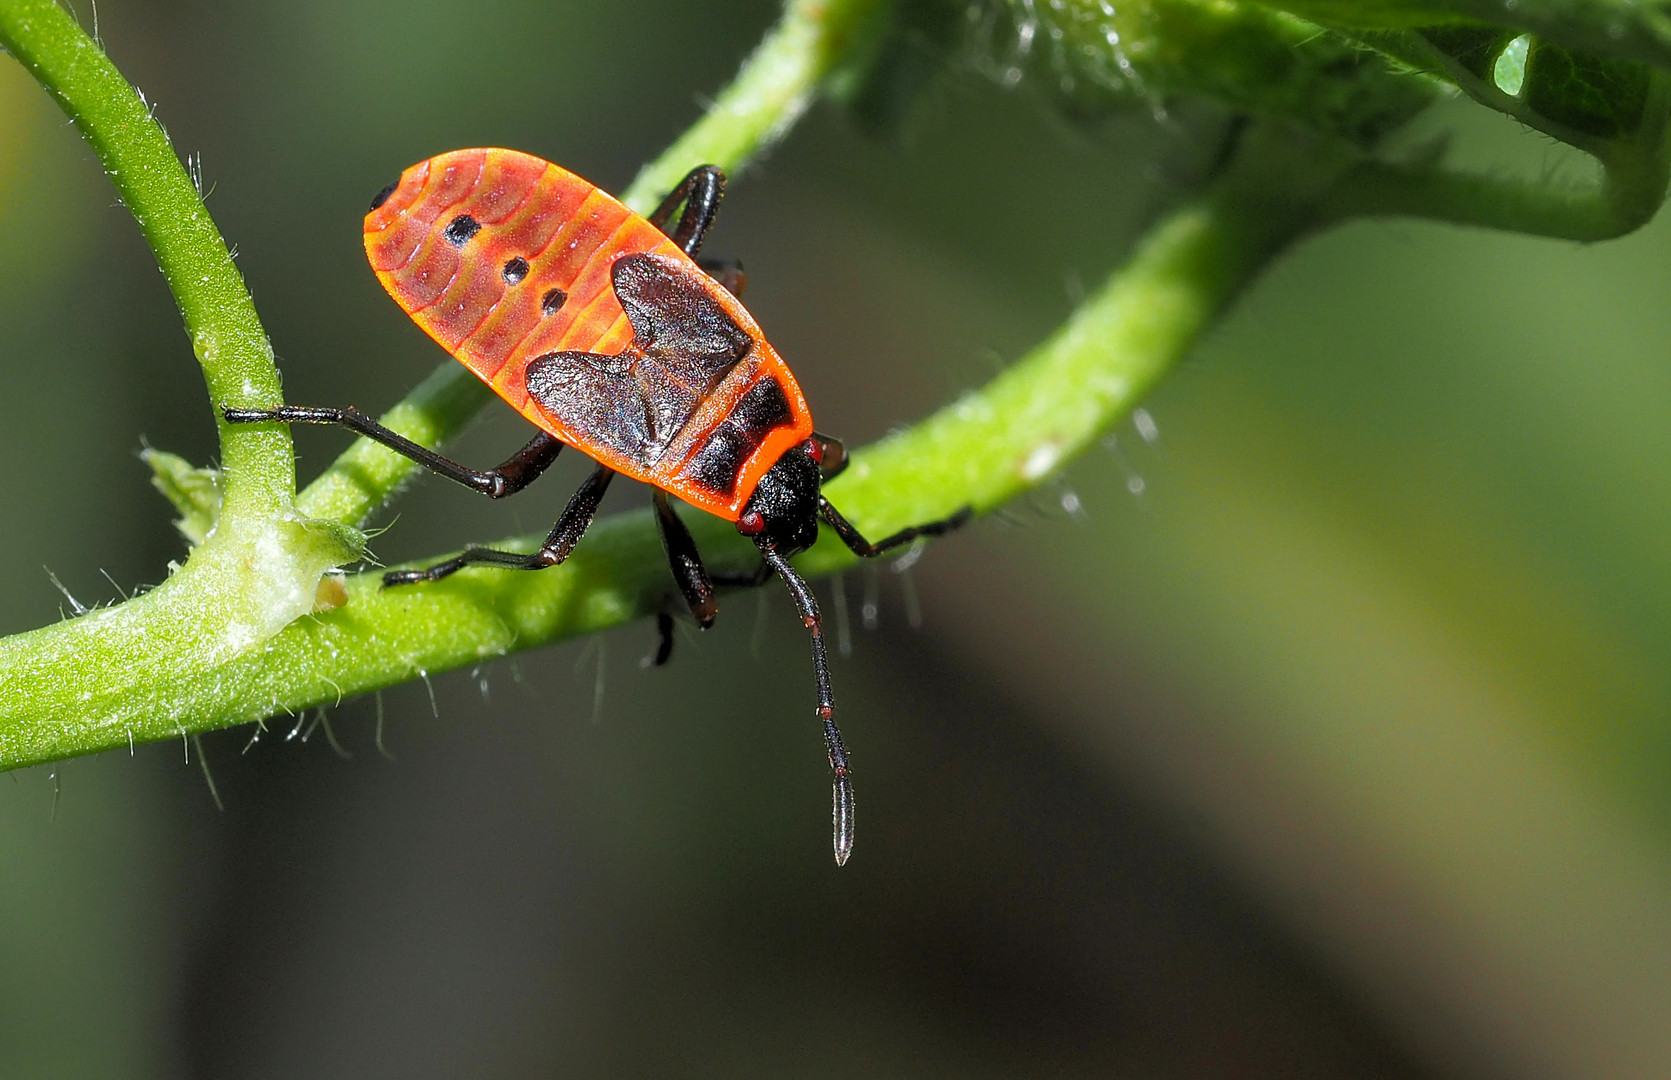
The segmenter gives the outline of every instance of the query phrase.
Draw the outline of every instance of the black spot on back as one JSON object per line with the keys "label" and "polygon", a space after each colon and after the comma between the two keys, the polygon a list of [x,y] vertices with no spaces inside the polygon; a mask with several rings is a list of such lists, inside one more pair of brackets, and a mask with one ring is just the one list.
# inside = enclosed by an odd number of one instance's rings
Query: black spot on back
{"label": "black spot on back", "polygon": [[563,289],[553,288],[543,295],[541,303],[542,314],[548,317],[556,314],[562,307],[567,299],[567,294]]}
{"label": "black spot on back", "polygon": [[452,220],[445,229],[443,234],[447,240],[456,246],[461,247],[481,230],[481,224],[469,214],[461,214]]}
{"label": "black spot on back", "polygon": [[368,212],[374,211],[384,204],[388,198],[398,186],[399,182],[398,180],[387,185],[376,194],[371,202]]}
{"label": "black spot on back", "polygon": [[517,256],[506,262],[502,270],[502,275],[507,284],[515,285],[526,277],[530,268],[528,262],[523,257]]}

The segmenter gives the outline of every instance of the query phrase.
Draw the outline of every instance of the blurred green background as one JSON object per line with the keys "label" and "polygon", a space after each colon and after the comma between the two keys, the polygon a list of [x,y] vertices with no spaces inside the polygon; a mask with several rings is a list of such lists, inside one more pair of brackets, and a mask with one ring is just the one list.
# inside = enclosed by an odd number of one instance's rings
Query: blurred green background
{"label": "blurred green background", "polygon": [[[1645,1077],[1671,1074],[1671,308],[1671,231],[1662,220],[1624,241],[1588,247],[1401,222],[1356,225],[1305,243],[1267,274],[1151,401],[1057,484],[930,551],[908,576],[882,566],[818,588],[850,609],[852,652],[835,671],[864,806],[857,855],[844,871],[828,864],[826,771],[808,709],[805,642],[777,589],[732,599],[714,632],[685,638],[668,669],[641,670],[653,633],[643,625],[384,693],[383,757],[374,700],[330,710],[344,754],[280,721],[203,740],[225,810],[176,743],[13,774],[0,791],[0,1076],[636,1076]],[[365,270],[358,224],[368,197],[410,163],[457,146],[502,145],[540,153],[615,191],[699,113],[775,16],[774,3],[303,0],[288,4],[105,0],[100,35],[184,152],[201,153],[210,206],[249,280],[295,402],[386,408],[442,358]],[[896,141],[875,141],[827,106],[734,184],[711,248],[748,264],[751,308],[798,373],[823,427],[860,443],[924,415],[1048,334],[1166,202],[1182,129],[1145,113],[1084,133],[1053,119],[1028,95],[967,76],[941,82]],[[42,625],[70,607],[46,573],[88,605],[160,579],[184,551],[136,453],[145,442],[207,462],[215,447],[203,386],[160,274],[89,151],[19,67],[0,64],[0,482],[0,632]],[[567,460],[552,479],[503,506],[425,482],[374,547],[390,561],[548,524],[585,465]],[[1535,175],[1582,169],[1546,141],[1459,103],[1421,121],[1425,132],[1455,128],[1464,162]],[[497,408],[456,449],[466,462],[493,462],[526,437],[519,419]],[[336,432],[300,432],[304,479],[344,445]]]}

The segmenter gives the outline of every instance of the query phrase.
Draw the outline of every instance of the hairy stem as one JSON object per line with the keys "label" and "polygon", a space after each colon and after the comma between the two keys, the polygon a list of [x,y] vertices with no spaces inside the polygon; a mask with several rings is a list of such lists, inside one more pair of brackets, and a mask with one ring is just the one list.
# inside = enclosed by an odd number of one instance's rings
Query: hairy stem
{"label": "hairy stem", "polygon": [[[232,429],[221,425],[222,457],[228,472],[219,522],[183,568],[157,589],[122,605],[0,641],[0,761],[22,746],[52,743],[61,755],[133,738],[160,737],[172,728],[170,713],[156,708],[158,696],[187,675],[209,675],[232,659],[259,651],[261,644],[311,609],[322,573],[358,554],[361,540],[353,530],[300,518],[289,508],[295,482],[292,445],[287,432]],[[177,302],[213,400],[267,406],[282,400],[273,356],[246,289],[191,180],[141,98],[67,13],[50,0],[0,0],[0,41],[51,93],[91,144],[150,245]]]}
{"label": "hairy stem", "polygon": [[1591,243],[1624,235],[1647,223],[1664,202],[1671,164],[1671,75],[1653,72],[1640,128],[1629,137],[1574,143],[1596,158],[1602,169],[1601,181],[1586,187],[1460,172],[1437,164],[1411,164],[1366,160],[1350,171],[1327,197],[1321,211],[1332,220],[1380,216],[1410,216]]}
{"label": "hairy stem", "polygon": [[[283,400],[272,351],[245,285],[197,190],[144,100],[56,0],[0,0],[0,42],[51,94],[90,144],[148,243],[177,302],[194,351],[202,367],[212,401],[260,407],[278,404]],[[287,504],[296,484],[289,434],[273,425],[263,430],[220,424],[221,458],[228,472],[223,514],[269,516]]]}
{"label": "hairy stem", "polygon": [[1663,156],[1606,167],[1601,183],[1588,188],[1559,186],[1436,168],[1423,168],[1368,161],[1353,171],[1325,205],[1325,213],[1334,220],[1384,216],[1405,216],[1592,243],[1622,236],[1644,225],[1661,206],[1667,185],[1667,166]]}

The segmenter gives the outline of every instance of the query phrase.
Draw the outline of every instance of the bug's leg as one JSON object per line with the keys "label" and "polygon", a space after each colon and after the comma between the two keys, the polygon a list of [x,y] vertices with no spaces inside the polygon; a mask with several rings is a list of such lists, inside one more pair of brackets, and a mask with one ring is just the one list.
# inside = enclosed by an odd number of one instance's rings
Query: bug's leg
{"label": "bug's leg", "polygon": [[423,569],[389,571],[383,575],[383,585],[389,586],[439,580],[471,564],[483,563],[511,569],[536,570],[560,564],[565,560],[591,523],[598,507],[615,472],[607,467],[600,465],[572,497],[542,546],[534,552],[526,554],[472,546],[456,557]]}
{"label": "bug's leg", "polygon": [[864,558],[875,557],[920,537],[940,536],[960,528],[973,516],[973,507],[966,506],[948,517],[903,529],[875,543],[868,541],[836,509],[828,500],[820,495],[819,506],[820,517],[833,528],[839,537],[854,554]]}
{"label": "bug's leg", "polygon": [[[706,231],[716,215],[725,185],[725,175],[718,166],[702,165],[692,170],[668,195],[647,220],[665,233],[688,255],[695,257],[700,248]],[[682,203],[683,209],[678,222],[670,233],[667,228],[674,212]]]}
{"label": "bug's leg", "polygon": [[652,657],[648,658],[650,664],[657,667],[663,666],[670,660],[674,645],[675,622],[668,608],[670,598],[664,597],[664,601],[658,609],[656,619],[658,642],[656,650]]}
{"label": "bug's leg", "polygon": [[548,468],[557,458],[564,444],[542,431],[509,459],[489,471],[475,470],[451,460],[381,425],[352,406],[345,408],[294,406],[284,406],[274,409],[246,409],[223,407],[222,412],[229,423],[269,422],[338,424],[382,444],[436,473],[495,499],[504,497],[522,490]]}
{"label": "bug's leg", "polygon": [[814,431],[810,438],[819,448],[818,458],[822,481],[828,481],[841,474],[848,466],[850,462],[843,443],[838,438]]}
{"label": "bug's leg", "polygon": [[747,287],[747,276],[740,261],[735,259],[710,259],[697,259],[699,267],[736,298],[741,299]]}
{"label": "bug's leg", "polygon": [[677,585],[699,627],[705,629],[711,626],[719,610],[714,588],[688,529],[672,508],[665,492],[658,489],[652,494],[661,540]]}
{"label": "bug's leg", "polygon": [[810,633],[818,696],[817,715],[822,725],[833,776],[833,832],[834,858],[838,866],[845,864],[852,852],[855,830],[855,802],[848,757],[833,716],[834,706],[832,685],[818,607],[810,588],[783,556],[767,544],[759,544],[760,550],[767,564],[784,581]]}

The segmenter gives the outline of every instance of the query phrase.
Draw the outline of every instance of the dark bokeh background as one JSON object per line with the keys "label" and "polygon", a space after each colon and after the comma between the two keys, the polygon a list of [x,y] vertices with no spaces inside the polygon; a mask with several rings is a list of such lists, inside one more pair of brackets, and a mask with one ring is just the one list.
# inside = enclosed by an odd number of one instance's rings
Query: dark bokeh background
{"label": "dark bokeh background", "polygon": [[[1406,223],[1378,223],[1318,238],[1279,263],[1148,405],[1158,440],[1130,425],[1023,505],[932,549],[912,574],[849,574],[853,652],[835,671],[864,801],[858,855],[842,872],[828,865],[825,767],[806,714],[805,644],[781,596],[741,597],[666,670],[639,669],[652,635],[644,625],[385,693],[382,757],[375,701],[346,702],[304,743],[285,722],[203,740],[225,811],[177,743],[30,771],[0,783],[0,1076],[1030,1075],[1184,1077],[1647,1077],[1671,1072],[1671,510],[1671,231],[1663,225],[1592,248]],[[440,358],[364,269],[358,224],[366,199],[408,163],[460,145],[507,145],[542,154],[618,191],[721,87],[776,12],[768,3],[305,0],[287,5],[105,0],[98,28],[184,152],[201,152],[211,208],[246,272],[296,401],[386,407]],[[875,143],[827,108],[735,183],[712,247],[749,264],[751,307],[795,366],[822,425],[860,443],[923,414],[1019,354],[1068,314],[1166,198],[1180,131],[1141,115],[1087,136],[1055,121],[1020,93],[952,77],[930,95],[899,144]],[[9,62],[0,71],[0,497],[0,631],[38,626],[67,607],[43,567],[88,604],[160,579],[183,550],[135,452],[143,440],[205,462],[215,451],[202,385],[161,278],[95,162],[44,95]],[[407,499],[377,551],[392,560],[546,524],[583,467],[573,462],[520,499],[493,507],[432,482]],[[1464,161],[1533,174],[1583,171],[1546,143],[1458,104],[1424,123],[1458,128]],[[458,448],[467,461],[493,461],[526,434],[500,409]],[[338,434],[303,432],[304,477],[342,446]],[[877,597],[878,627],[858,626],[865,595]]]}

